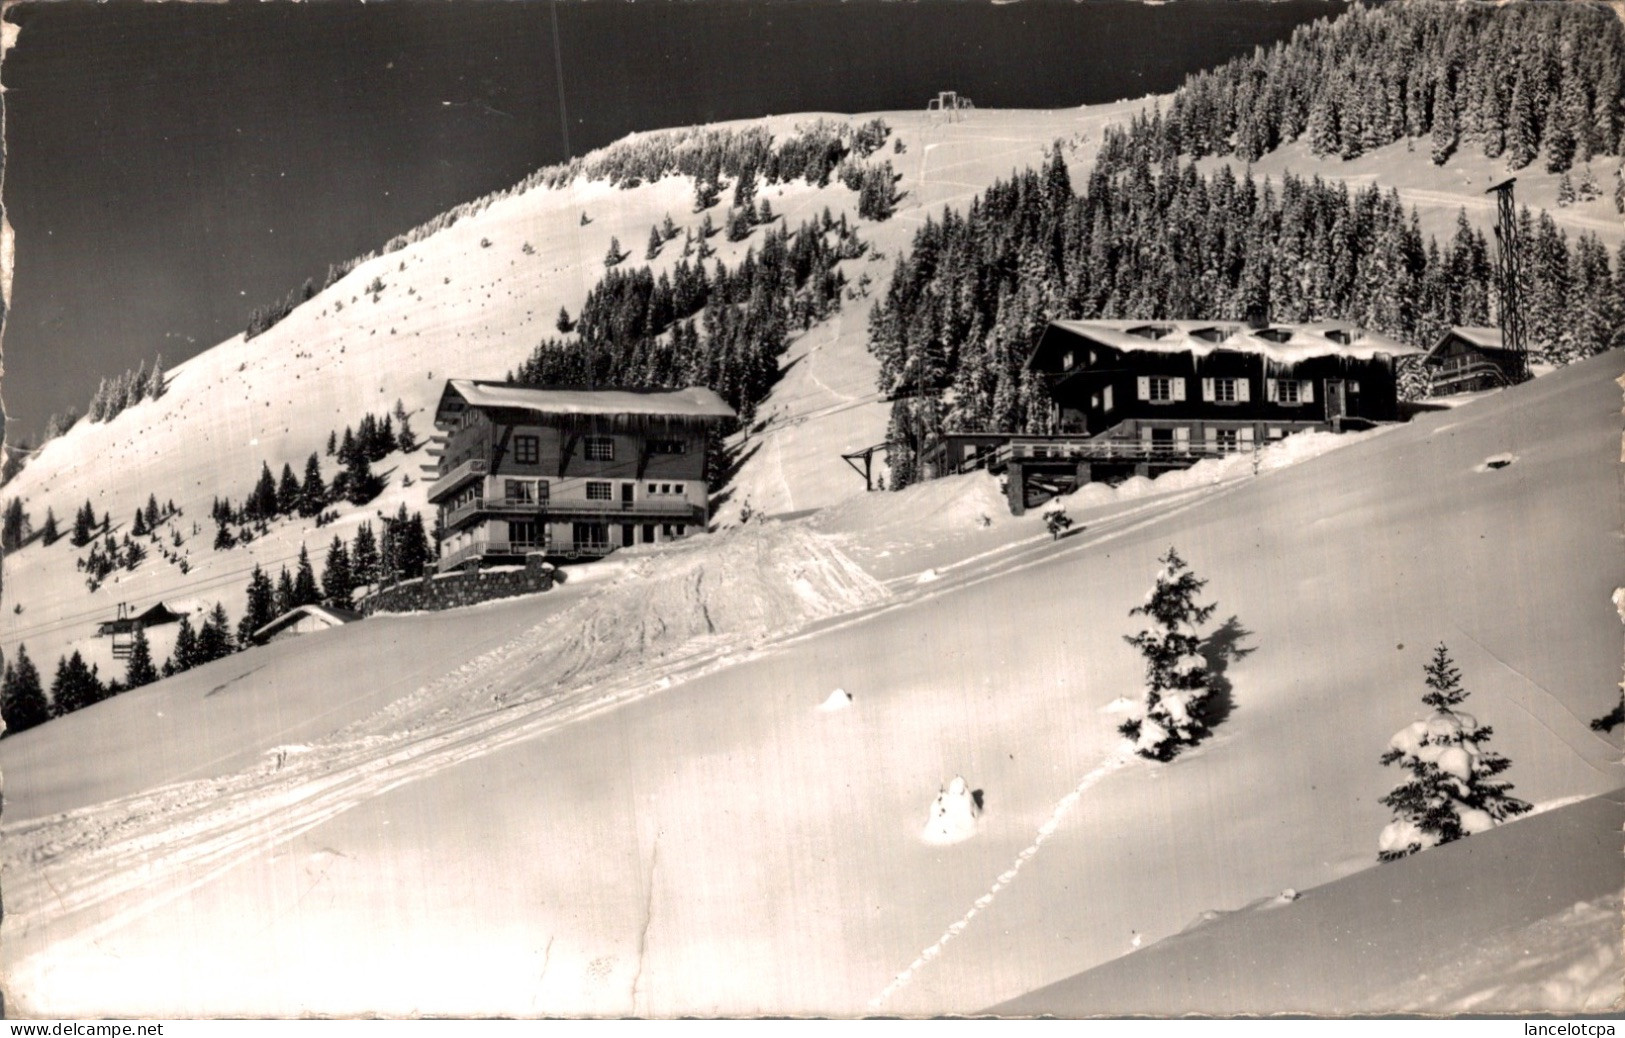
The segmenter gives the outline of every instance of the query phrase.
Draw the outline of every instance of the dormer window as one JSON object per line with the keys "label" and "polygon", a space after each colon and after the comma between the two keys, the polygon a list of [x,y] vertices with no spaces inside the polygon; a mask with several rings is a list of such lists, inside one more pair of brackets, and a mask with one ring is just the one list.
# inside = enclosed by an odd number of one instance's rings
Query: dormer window
{"label": "dormer window", "polygon": [[1280,328],[1265,328],[1254,333],[1259,337],[1278,344],[1288,342],[1292,337],[1292,330]]}
{"label": "dormer window", "polygon": [[1129,329],[1127,333],[1138,337],[1155,340],[1159,340],[1173,333],[1174,329],[1166,325],[1147,324]]}
{"label": "dormer window", "polygon": [[1325,337],[1333,341],[1345,346],[1349,345],[1352,337],[1349,331],[1345,329],[1332,329],[1325,332]]}
{"label": "dormer window", "polygon": [[1213,343],[1221,342],[1226,336],[1222,329],[1215,327],[1205,327],[1194,330],[1190,333],[1192,337]]}

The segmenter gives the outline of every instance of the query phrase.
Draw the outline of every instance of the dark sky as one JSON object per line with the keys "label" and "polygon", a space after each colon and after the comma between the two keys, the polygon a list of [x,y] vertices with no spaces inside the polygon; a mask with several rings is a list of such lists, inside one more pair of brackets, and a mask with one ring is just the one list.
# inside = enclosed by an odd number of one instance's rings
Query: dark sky
{"label": "dark sky", "polygon": [[1175,87],[1184,74],[1285,35],[1295,24],[1339,9],[1324,0],[1259,3],[1205,0],[1154,7],[1128,3],[916,4],[821,0],[595,0],[588,2],[445,0],[100,4],[55,0],[9,8],[20,39],[3,63],[6,157],[4,202],[17,236],[16,272],[5,338],[5,401],[16,434],[34,436],[52,411],[84,407],[97,381],[161,352],[171,365],[239,331],[249,310],[461,201],[512,184],[534,168],[606,143],[632,130],[800,110],[864,111],[919,107],[937,89],[955,87],[985,107],[1048,107],[1110,100]]}

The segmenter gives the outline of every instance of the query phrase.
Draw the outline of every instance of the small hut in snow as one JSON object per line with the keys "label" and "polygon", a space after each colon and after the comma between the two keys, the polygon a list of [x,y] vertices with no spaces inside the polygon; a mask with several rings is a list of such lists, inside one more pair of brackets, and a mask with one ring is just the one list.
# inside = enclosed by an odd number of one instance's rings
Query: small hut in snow
{"label": "small hut in snow", "polygon": [[263,645],[276,640],[320,631],[362,619],[362,614],[351,610],[311,604],[295,607],[251,633],[251,640],[257,645]]}

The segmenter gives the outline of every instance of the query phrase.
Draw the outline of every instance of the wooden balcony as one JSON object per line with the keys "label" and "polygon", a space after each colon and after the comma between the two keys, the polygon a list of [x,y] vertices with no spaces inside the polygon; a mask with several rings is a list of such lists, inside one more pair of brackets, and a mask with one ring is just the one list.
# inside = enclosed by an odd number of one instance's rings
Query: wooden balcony
{"label": "wooden balcony", "polygon": [[447,572],[471,562],[490,557],[515,557],[542,550],[550,557],[573,559],[603,557],[616,550],[616,546],[606,542],[587,541],[577,542],[568,540],[555,542],[545,546],[539,544],[513,542],[498,536],[480,539],[443,554],[437,564],[438,572]]}
{"label": "wooden balcony", "polygon": [[1188,466],[1200,460],[1253,451],[1261,444],[1241,440],[1232,445],[1210,444],[1203,440],[1194,441],[1152,442],[1136,439],[1051,440],[1035,438],[1014,440],[978,458],[967,461],[968,468],[986,467],[995,471],[1005,468],[1012,462],[1028,463],[1035,462],[1044,463],[1111,462],[1160,464],[1172,466]]}
{"label": "wooden balcony", "polygon": [[467,459],[430,485],[426,492],[428,501],[435,502],[471,479],[484,477],[489,472],[489,460],[483,457],[476,457]]}
{"label": "wooden balcony", "polygon": [[530,501],[502,498],[492,498],[472,501],[446,511],[443,522],[447,529],[456,529],[475,518],[532,519],[540,522],[569,520],[575,518],[612,520],[618,518],[635,521],[660,520],[698,523],[702,521],[703,508],[684,499],[666,500],[652,499],[630,502],[576,499]]}

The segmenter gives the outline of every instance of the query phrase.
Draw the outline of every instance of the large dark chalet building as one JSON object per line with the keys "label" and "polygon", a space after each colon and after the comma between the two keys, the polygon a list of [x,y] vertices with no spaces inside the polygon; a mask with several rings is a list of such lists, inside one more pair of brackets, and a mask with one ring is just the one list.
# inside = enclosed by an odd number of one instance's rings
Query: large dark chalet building
{"label": "large dark chalet building", "polygon": [[1026,368],[1046,386],[1051,403],[1053,436],[1027,436],[1010,433],[962,433],[945,435],[924,457],[928,474],[941,475],[979,465],[1010,473],[1011,508],[1019,514],[1030,502],[1028,477],[1037,473],[1041,487],[1051,493],[1117,472],[1150,475],[1209,457],[1250,450],[1299,431],[1363,428],[1400,418],[1395,361],[1422,351],[1350,324],[1332,322],[1254,327],[1242,322],[1089,320],[1052,322],[1031,354]]}
{"label": "large dark chalet building", "polygon": [[706,434],[736,414],[713,390],[698,388],[668,391],[544,389],[456,378],[446,383],[434,420],[442,435],[436,481],[428,488],[428,502],[438,507],[441,533],[439,569],[447,570],[472,562],[512,563],[538,552],[561,558],[597,557],[621,547],[657,543],[704,531],[709,520],[706,463]]}

